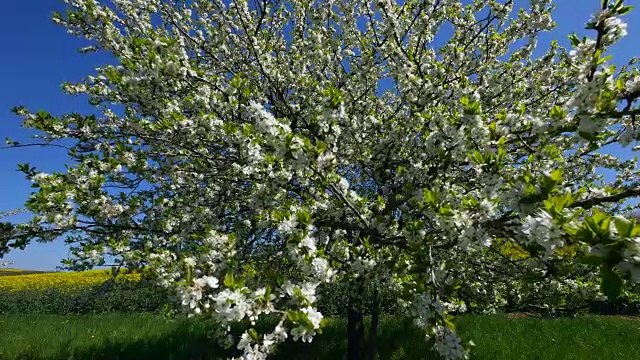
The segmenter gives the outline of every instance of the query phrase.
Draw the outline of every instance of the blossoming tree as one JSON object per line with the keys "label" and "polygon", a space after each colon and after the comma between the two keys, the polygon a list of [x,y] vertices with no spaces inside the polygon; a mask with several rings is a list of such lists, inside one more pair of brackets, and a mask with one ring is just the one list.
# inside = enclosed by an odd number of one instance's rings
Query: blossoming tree
{"label": "blossoming tree", "polygon": [[[587,25],[593,38],[571,37],[571,50],[554,43],[537,46],[538,33],[552,29],[552,0],[532,0],[526,8],[514,9],[513,1],[406,0],[398,3],[392,1],[234,0],[67,0],[68,12],[53,19],[74,34],[92,41],[83,52],[110,52],[119,63],[102,67],[79,83],[63,85],[68,94],[86,94],[102,115],[71,114],[59,116],[16,108],[26,127],[40,131],[34,145],[8,141],[8,147],[51,145],[67,147],[71,162],[66,171],[44,174],[24,163],[21,168],[37,189],[25,204],[34,217],[25,224],[2,224],[1,251],[64,236],[76,255],[66,263],[73,268],[89,267],[109,256],[132,266],[150,266],[164,286],[177,288],[188,311],[220,322],[223,333],[230,322],[254,321],[267,314],[278,318],[270,332],[248,329],[234,345],[243,359],[263,359],[285,340],[311,341],[323,325],[323,316],[315,306],[319,284],[343,281],[353,287],[348,315],[349,359],[374,357],[377,314],[373,315],[370,341],[365,346],[360,302],[364,287],[397,289],[404,309],[440,356],[453,360],[468,356],[467,346],[456,336],[448,315],[452,295],[470,273],[482,277],[485,285],[514,261],[500,257],[497,249],[509,245],[529,254],[525,271],[551,277],[566,261],[588,267],[602,278],[601,292],[612,298],[640,275],[640,226],[628,217],[627,200],[640,195],[637,164],[599,151],[611,143],[629,147],[640,135],[635,120],[640,84],[635,58],[619,69],[609,63],[608,48],[627,33],[620,17],[631,9],[621,1],[605,1]],[[251,289],[243,280],[242,264],[255,258],[293,264],[303,276],[267,279]],[[605,182],[598,169],[616,171],[616,180]]]}

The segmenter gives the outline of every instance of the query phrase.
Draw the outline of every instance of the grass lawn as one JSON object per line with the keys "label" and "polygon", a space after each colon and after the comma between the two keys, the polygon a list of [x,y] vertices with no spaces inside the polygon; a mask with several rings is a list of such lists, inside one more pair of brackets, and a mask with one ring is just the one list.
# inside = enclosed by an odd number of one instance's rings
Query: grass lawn
{"label": "grass lawn", "polygon": [[[175,360],[224,358],[230,354],[219,349],[210,334],[213,326],[203,321],[184,320],[169,322],[156,315],[142,314],[111,314],[66,316],[46,315],[0,315],[0,360],[89,359],[159,359]],[[509,319],[503,316],[464,316],[457,321],[458,328],[464,339],[473,339],[476,344],[472,358],[489,360],[508,359],[600,359],[640,359],[640,319],[592,316],[572,319]],[[423,359],[427,351],[421,336],[404,323],[392,318],[384,318],[381,326],[380,359]],[[277,359],[340,359],[345,348],[344,321],[337,319],[329,324],[324,333],[312,344],[287,343],[280,349]]]}

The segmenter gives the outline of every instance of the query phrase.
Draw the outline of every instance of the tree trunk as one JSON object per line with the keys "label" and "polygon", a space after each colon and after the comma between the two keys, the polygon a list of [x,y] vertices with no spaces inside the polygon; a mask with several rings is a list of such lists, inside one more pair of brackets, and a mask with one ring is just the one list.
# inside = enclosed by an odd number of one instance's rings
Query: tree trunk
{"label": "tree trunk", "polygon": [[371,324],[370,322],[369,335],[367,345],[367,360],[377,360],[377,346],[378,334],[379,312],[379,305],[378,288],[374,287],[372,303]]}
{"label": "tree trunk", "polygon": [[361,304],[362,284],[358,280],[353,288],[354,291],[350,294],[349,299],[348,321],[347,328],[348,345],[347,354],[347,360],[364,360],[364,343],[365,337],[363,317],[361,309]]}
{"label": "tree trunk", "polygon": [[361,312],[355,309],[351,308],[348,315],[348,360],[363,360],[364,358],[363,344],[364,340],[364,331],[363,316]]}

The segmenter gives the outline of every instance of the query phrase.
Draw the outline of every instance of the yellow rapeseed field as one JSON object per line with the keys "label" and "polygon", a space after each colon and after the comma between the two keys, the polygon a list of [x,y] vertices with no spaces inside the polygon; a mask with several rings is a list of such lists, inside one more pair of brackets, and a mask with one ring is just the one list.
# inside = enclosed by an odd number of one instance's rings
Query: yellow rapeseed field
{"label": "yellow rapeseed field", "polygon": [[[37,291],[55,288],[66,290],[74,290],[102,284],[111,278],[111,272],[108,270],[91,270],[93,271],[75,272],[57,272],[7,276],[0,276],[0,290],[11,291],[9,292],[20,291]],[[140,274],[135,273],[131,274],[119,274],[115,281],[136,281],[140,280]]]}

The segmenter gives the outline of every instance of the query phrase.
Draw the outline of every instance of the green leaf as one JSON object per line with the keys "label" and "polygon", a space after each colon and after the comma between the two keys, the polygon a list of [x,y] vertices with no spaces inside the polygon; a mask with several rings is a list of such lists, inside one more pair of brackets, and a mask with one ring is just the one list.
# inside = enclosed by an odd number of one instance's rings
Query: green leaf
{"label": "green leaf", "polygon": [[233,288],[235,285],[235,281],[233,273],[227,273],[225,276],[224,282],[223,282],[225,286],[229,288]]}
{"label": "green leaf", "polygon": [[597,61],[598,60],[601,58],[603,51],[603,49],[597,49],[594,55],[594,57]]}
{"label": "green leaf", "polygon": [[610,232],[609,233],[610,227],[611,219],[604,213],[596,209],[594,212],[593,216],[585,218],[585,221],[588,227],[591,231],[597,235],[599,241],[606,243],[611,243]]}
{"label": "green leaf", "polygon": [[22,172],[27,176],[32,176],[36,175],[36,172],[34,167],[31,167],[29,163],[21,163],[19,164],[18,165],[18,171]]}
{"label": "green leaf", "polygon": [[450,207],[446,206],[443,206],[439,208],[439,213],[444,216],[453,216],[454,214],[454,213]]}
{"label": "green leaf", "polygon": [[600,223],[608,217],[605,213],[597,209],[596,208],[593,212],[592,218],[595,222]]}
{"label": "green leaf", "polygon": [[286,312],[286,315],[289,320],[294,323],[297,323],[300,319],[300,313],[297,311],[290,310]]}
{"label": "green leaf", "polygon": [[555,169],[550,175],[550,179],[555,182],[559,182],[562,178],[563,171],[560,169]]}
{"label": "green leaf", "polygon": [[618,232],[618,234],[622,237],[631,237],[632,232],[635,226],[635,221],[633,220],[626,219],[626,218],[618,215],[614,217],[614,223]]}
{"label": "green leaf", "polygon": [[342,94],[341,90],[335,87],[330,88],[323,91],[323,95],[329,98],[330,105],[334,108],[338,108],[341,103],[344,102],[344,98]]}
{"label": "green leaf", "polygon": [[469,159],[474,161],[477,165],[481,165],[485,163],[484,157],[482,153],[478,150],[474,150],[474,152],[473,153],[468,155]]}
{"label": "green leaf", "polygon": [[602,64],[609,60],[613,58],[613,55],[608,55],[604,57],[598,59],[597,64]]}
{"label": "green leaf", "polygon": [[524,115],[526,111],[526,105],[525,103],[521,103],[518,108],[518,111],[520,115]]}
{"label": "green leaf", "polygon": [[569,38],[571,42],[572,46],[577,47],[580,43],[580,41],[576,34],[575,33],[571,35],[570,34]]}
{"label": "green leaf", "polygon": [[547,175],[545,174],[542,178],[540,184],[540,189],[543,195],[547,195],[553,191],[555,186],[562,180],[562,176],[563,172],[561,169],[556,169]]}
{"label": "green leaf", "polygon": [[567,204],[571,199],[571,194],[566,194],[570,196],[562,195],[556,195],[545,200],[544,204],[547,210],[553,215],[560,215],[563,209],[566,208]]}
{"label": "green leaf", "polygon": [[607,297],[610,302],[618,298],[622,290],[623,282],[621,278],[610,267],[606,266],[602,266],[601,269],[602,276],[601,289],[602,293]]}
{"label": "green leaf", "polygon": [[579,240],[588,244],[593,245],[597,243],[598,242],[598,238],[597,234],[592,231],[590,227],[591,226],[585,225],[587,226],[582,226],[578,228],[575,234],[575,235]]}
{"label": "green leaf", "polygon": [[257,331],[255,329],[251,328],[248,331],[249,336],[255,341],[259,341],[259,335]]}
{"label": "green leaf", "polygon": [[303,208],[303,209],[300,210],[296,212],[296,216],[299,223],[307,225],[311,224],[311,218],[308,210]]}
{"label": "green leaf", "polygon": [[556,105],[552,108],[551,113],[552,118],[557,119],[555,120],[560,120],[565,118],[567,114],[566,113],[561,107]]}
{"label": "green leaf", "polygon": [[423,192],[424,199],[427,204],[433,206],[437,204],[437,197],[436,193],[428,189],[425,189]]}
{"label": "green leaf", "polygon": [[456,329],[455,325],[451,320],[454,318],[452,317],[444,319],[444,321],[446,325],[449,329],[454,330]]}
{"label": "green leaf", "polygon": [[623,15],[628,13],[635,7],[633,6],[624,6],[619,9],[621,10],[618,10],[618,15]]}
{"label": "green leaf", "polygon": [[489,129],[492,134],[494,134],[496,132],[497,128],[497,122],[493,122],[489,124]]}

